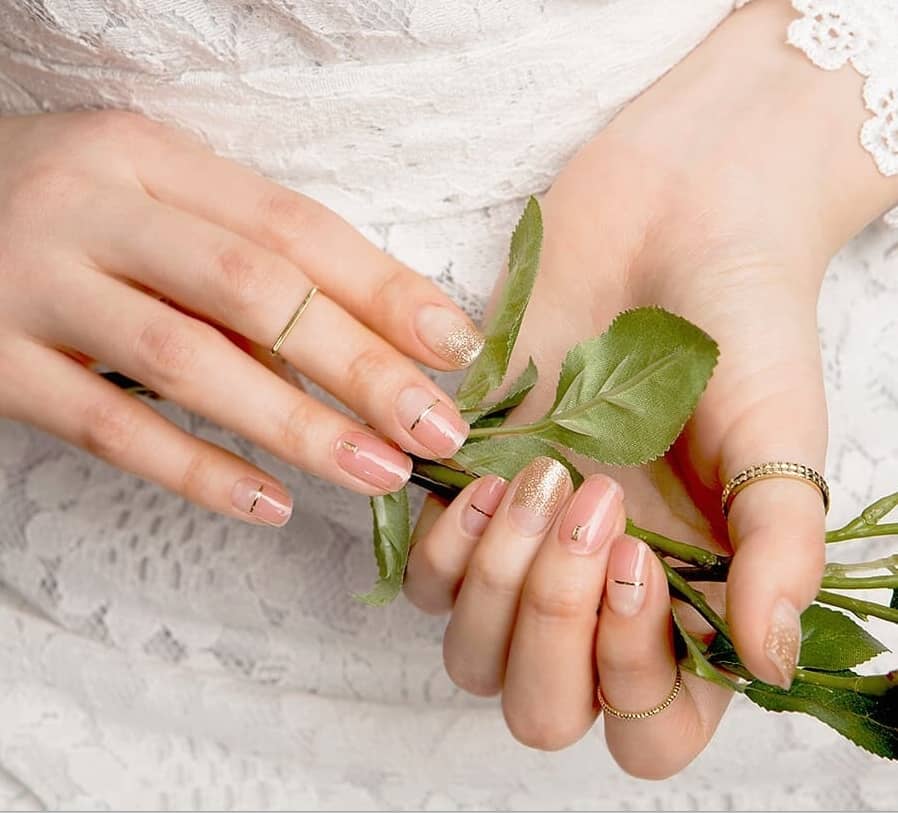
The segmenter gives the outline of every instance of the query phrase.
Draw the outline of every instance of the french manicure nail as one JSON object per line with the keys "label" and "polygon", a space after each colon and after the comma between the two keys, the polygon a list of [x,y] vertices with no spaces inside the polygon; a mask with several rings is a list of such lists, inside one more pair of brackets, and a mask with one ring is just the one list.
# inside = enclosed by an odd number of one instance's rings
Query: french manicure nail
{"label": "french manicure nail", "polygon": [[507,481],[495,475],[487,475],[479,479],[471,494],[468,503],[462,511],[460,520],[463,531],[471,537],[480,537],[497,509],[507,488]]}
{"label": "french manicure nail", "polygon": [[595,552],[610,538],[618,517],[617,509],[624,493],[618,483],[609,477],[602,475],[596,475],[587,479],[577,491],[559,527],[559,540],[570,552],[580,555],[589,555]]}
{"label": "french manicure nail", "polygon": [[436,397],[433,392],[422,387],[409,387],[402,392],[397,401],[397,416],[402,424],[416,440],[438,457],[445,458],[453,456],[465,441],[469,428],[453,404]]}
{"label": "french manicure nail", "polygon": [[551,522],[568,493],[570,478],[565,467],[556,460],[546,457],[537,457],[522,472],[516,485],[514,496],[508,510],[509,523],[523,536],[534,536],[544,531]]}
{"label": "french manicure nail", "polygon": [[777,684],[787,691],[791,686],[798,661],[801,641],[801,632],[800,615],[792,603],[784,598],[780,598],[774,605],[767,637],[765,643],[766,654],[779,673],[781,681]]}
{"label": "french manicure nail", "polygon": [[339,466],[349,474],[379,489],[389,492],[396,491],[406,483],[411,473],[411,461],[404,453],[375,437],[359,432],[349,432],[339,438],[336,445],[335,458]]}
{"label": "french manicure nail", "polygon": [[421,340],[434,352],[447,362],[459,368],[467,367],[477,358],[484,346],[484,336],[474,325],[469,318],[458,309],[435,305],[425,305],[419,309],[416,319],[416,329]]}
{"label": "french manicure nail", "polygon": [[644,604],[646,592],[647,558],[651,553],[647,545],[642,541],[625,535],[618,538],[615,542],[609,557],[606,590],[606,598],[613,612],[620,615],[630,617],[636,615]]}
{"label": "french manicure nail", "polygon": [[266,524],[277,527],[283,526],[290,518],[292,511],[292,500],[290,496],[278,487],[270,483],[265,483],[252,479],[242,479],[234,485],[231,496],[232,504],[236,509]]}

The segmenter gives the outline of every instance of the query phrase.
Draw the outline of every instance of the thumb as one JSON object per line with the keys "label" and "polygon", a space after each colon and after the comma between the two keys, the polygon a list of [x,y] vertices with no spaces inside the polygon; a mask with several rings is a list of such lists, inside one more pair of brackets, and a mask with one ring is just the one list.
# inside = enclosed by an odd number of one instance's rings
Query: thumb
{"label": "thumb", "polygon": [[[805,480],[777,477],[753,481],[729,500],[728,529],[734,553],[727,584],[727,615],[736,649],[744,665],[759,679],[787,689],[791,684],[801,645],[800,614],[813,600],[819,589],[825,561],[825,509],[819,488]],[[793,312],[777,314],[757,340],[746,342],[743,335],[728,348],[722,345],[720,380],[708,408],[719,439],[718,474],[721,487],[747,467],[775,461],[797,463],[823,473],[827,436],[827,418],[815,314],[806,312],[803,318]]]}

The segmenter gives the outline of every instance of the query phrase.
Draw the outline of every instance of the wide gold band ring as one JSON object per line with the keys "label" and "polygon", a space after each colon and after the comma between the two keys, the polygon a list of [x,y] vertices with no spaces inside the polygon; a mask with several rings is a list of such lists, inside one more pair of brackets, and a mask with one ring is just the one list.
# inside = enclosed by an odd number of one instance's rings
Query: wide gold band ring
{"label": "wide gold band ring", "polygon": [[307,293],[302,301],[290,319],[273,344],[270,351],[272,355],[277,355],[286,340],[297,324],[313,298],[318,291],[317,287],[313,285]]}
{"label": "wide gold band ring", "polygon": [[679,694],[682,686],[682,674],[678,663],[676,670],[676,677],[672,688],[668,695],[657,705],[647,710],[635,712],[626,712],[612,706],[605,698],[599,686],[597,689],[597,697],[603,712],[618,719],[627,720],[640,720],[654,716],[664,711],[675,701]]}
{"label": "wide gold band ring", "polygon": [[774,478],[790,478],[805,482],[814,487],[820,492],[823,502],[825,512],[828,512],[830,504],[830,492],[828,484],[821,474],[806,465],[784,461],[774,461],[748,467],[737,474],[726,484],[721,495],[721,507],[724,517],[728,516],[732,502],[737,494],[751,484],[757,481]]}

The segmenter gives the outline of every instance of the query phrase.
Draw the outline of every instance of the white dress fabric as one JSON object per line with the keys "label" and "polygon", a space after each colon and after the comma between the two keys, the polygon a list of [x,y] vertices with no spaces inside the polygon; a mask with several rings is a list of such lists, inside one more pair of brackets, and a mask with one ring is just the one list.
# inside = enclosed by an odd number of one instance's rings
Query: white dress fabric
{"label": "white dress fabric", "polygon": [[[683,774],[661,785],[632,780],[613,766],[597,730],[569,751],[547,755],[524,748],[507,735],[496,703],[463,696],[444,676],[440,658],[441,620],[428,619],[400,600],[383,611],[361,607],[348,597],[374,578],[366,501],[308,478],[211,424],[164,403],[165,415],[202,437],[234,450],[283,478],[298,497],[294,520],[279,532],[215,517],[22,425],[0,422],[0,809],[297,809],[892,809],[896,767],[859,751],[816,721],[793,715],[771,715],[737,698],[712,746]],[[577,147],[705,37],[734,7],[730,0],[101,0],[0,0],[0,115],[85,108],[128,108],[191,129],[222,153],[335,207],[381,246],[439,282],[476,316],[502,262],[510,230],[526,196],[544,190]],[[820,316],[832,428],[828,474],[836,499],[831,519],[836,524],[873,497],[898,487],[898,319],[898,237],[876,224],[837,255],[824,287]],[[804,2],[789,36],[826,69],[849,60],[868,77],[864,142],[884,172],[898,171],[896,48],[898,16],[893,2]]]}

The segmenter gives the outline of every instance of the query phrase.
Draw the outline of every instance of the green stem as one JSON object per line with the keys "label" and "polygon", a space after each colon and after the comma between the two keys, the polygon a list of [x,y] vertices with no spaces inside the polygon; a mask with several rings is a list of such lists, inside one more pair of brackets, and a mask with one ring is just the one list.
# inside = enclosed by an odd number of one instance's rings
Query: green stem
{"label": "green stem", "polygon": [[898,669],[884,674],[865,676],[847,676],[798,668],[795,672],[795,680],[804,683],[829,688],[845,689],[867,695],[881,696],[898,686]]}
{"label": "green stem", "polygon": [[671,588],[696,609],[708,622],[711,626],[730,641],[730,634],[727,624],[708,603],[703,593],[693,587],[662,558],[661,563],[664,569]]}
{"label": "green stem", "polygon": [[898,523],[885,523],[874,525],[853,525],[851,523],[839,529],[833,530],[826,533],[826,543],[834,543],[872,537],[898,535]]}
{"label": "green stem", "polygon": [[540,421],[532,424],[516,425],[510,426],[504,425],[493,427],[482,427],[469,429],[468,439],[485,438],[496,436],[503,436],[535,434],[547,428],[551,423],[547,421]]}
{"label": "green stem", "polygon": [[898,589],[898,576],[894,575],[878,575],[880,576],[858,577],[825,576],[821,583],[821,587],[835,589]]}
{"label": "green stem", "polygon": [[704,568],[726,568],[729,563],[729,557],[719,556],[708,550],[682,542],[671,539],[658,533],[641,528],[628,519],[626,526],[626,533],[642,540],[656,551],[674,558],[682,562]]}
{"label": "green stem", "polygon": [[868,601],[821,590],[815,599],[820,603],[846,609],[860,616],[874,616],[898,624],[898,609],[887,607],[874,602]]}
{"label": "green stem", "polygon": [[824,577],[832,577],[847,576],[851,574],[868,573],[877,570],[888,570],[893,574],[898,575],[898,555],[892,555],[864,562],[854,563],[840,563],[832,562],[827,564],[824,571]]}

